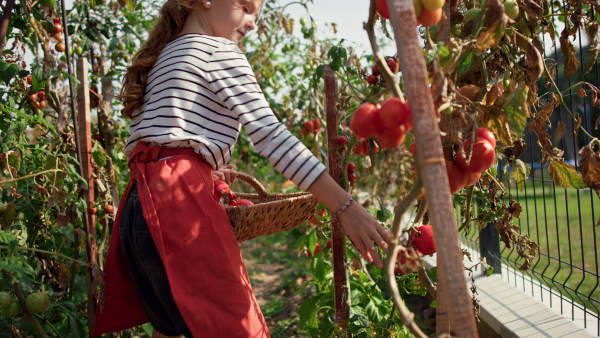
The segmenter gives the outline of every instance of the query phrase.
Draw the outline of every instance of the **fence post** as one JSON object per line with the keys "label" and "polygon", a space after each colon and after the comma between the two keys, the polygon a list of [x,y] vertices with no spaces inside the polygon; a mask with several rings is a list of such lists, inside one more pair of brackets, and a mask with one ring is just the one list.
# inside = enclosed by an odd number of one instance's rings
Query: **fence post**
{"label": "fence post", "polygon": [[480,230],[479,236],[480,252],[481,257],[486,259],[486,263],[494,269],[492,273],[499,274],[501,273],[500,239],[499,232],[495,227],[493,223],[488,223],[484,228]]}

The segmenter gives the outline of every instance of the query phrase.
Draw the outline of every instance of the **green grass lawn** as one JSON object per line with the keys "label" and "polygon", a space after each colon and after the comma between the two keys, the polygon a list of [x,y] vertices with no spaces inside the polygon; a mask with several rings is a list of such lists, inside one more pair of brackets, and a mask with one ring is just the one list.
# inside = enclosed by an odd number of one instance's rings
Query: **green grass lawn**
{"label": "green grass lawn", "polygon": [[[522,234],[527,235],[539,245],[539,253],[534,260],[532,269],[535,273],[528,271],[529,275],[579,303],[584,304],[592,311],[599,312],[600,288],[598,277],[599,272],[600,246],[597,245],[599,234],[595,226],[600,216],[600,199],[589,189],[584,190],[566,189],[554,186],[545,172],[539,172],[534,179],[528,180],[523,190],[519,191],[513,181],[509,184],[504,180],[505,185],[514,199],[522,205],[523,209],[520,219],[515,222],[520,225]],[[518,256],[514,248],[508,249],[501,243],[502,255],[504,262],[517,269],[523,262]]]}

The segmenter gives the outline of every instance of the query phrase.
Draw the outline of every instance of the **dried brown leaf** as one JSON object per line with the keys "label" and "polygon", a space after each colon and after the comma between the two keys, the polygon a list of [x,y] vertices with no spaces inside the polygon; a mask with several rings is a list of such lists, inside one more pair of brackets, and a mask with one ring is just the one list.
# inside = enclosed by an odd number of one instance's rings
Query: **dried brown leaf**
{"label": "dried brown leaf", "polygon": [[538,49],[528,40],[526,47],[526,55],[530,68],[528,68],[525,80],[528,83],[532,83],[536,81],[542,76],[544,69],[543,59]]}
{"label": "dried brown leaf", "polygon": [[543,9],[540,4],[537,3],[531,0],[523,0],[521,3],[521,8],[531,17],[535,20],[535,19],[539,18],[539,16],[543,14]]}
{"label": "dried brown leaf", "polygon": [[589,52],[589,58],[583,70],[583,75],[587,74],[588,72],[592,70],[593,66],[597,64],[598,60],[598,57],[600,53],[600,31],[599,26],[600,26],[598,22],[592,22],[588,27],[588,37],[590,41],[588,48]]}
{"label": "dried brown leaf", "polygon": [[580,160],[579,161],[579,165],[583,179],[583,180],[587,186],[596,191],[599,198],[600,196],[600,152],[594,152],[593,147],[593,143],[590,143],[579,151]]}
{"label": "dried brown leaf", "polygon": [[49,193],[47,189],[43,186],[37,183],[36,182],[35,187],[36,191],[41,194],[46,196],[50,194]]}
{"label": "dried brown leaf", "polygon": [[559,142],[562,138],[566,132],[566,126],[564,122],[560,121],[559,121],[556,127],[555,132],[555,142]]}
{"label": "dried brown leaf", "polygon": [[501,0],[487,0],[486,6],[487,29],[479,34],[476,40],[476,45],[480,50],[485,50],[497,44],[504,35],[505,33],[506,24],[509,18],[505,14],[504,7],[500,1]]}
{"label": "dried brown leaf", "polygon": [[577,58],[575,49],[572,43],[569,39],[569,33],[566,27],[562,32],[559,39],[560,43],[560,48],[563,55],[565,64],[564,73],[565,77],[568,79],[573,75],[578,68],[580,63]]}
{"label": "dried brown leaf", "polygon": [[583,98],[587,96],[587,95],[585,91],[582,87],[579,87],[578,90],[578,94],[580,98]]}

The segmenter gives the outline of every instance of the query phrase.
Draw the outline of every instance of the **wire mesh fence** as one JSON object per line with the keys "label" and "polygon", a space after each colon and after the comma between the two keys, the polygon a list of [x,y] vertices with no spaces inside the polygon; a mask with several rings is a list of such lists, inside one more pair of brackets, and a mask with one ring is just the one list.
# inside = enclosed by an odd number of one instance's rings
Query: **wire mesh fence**
{"label": "wire mesh fence", "polygon": [[[482,257],[486,257],[487,263],[495,267],[495,273],[505,274],[514,286],[535,296],[544,298],[551,307],[575,321],[580,321],[588,330],[592,328],[596,335],[600,335],[600,295],[599,262],[600,250],[598,239],[600,228],[595,227],[600,215],[600,200],[594,191],[587,189],[566,189],[555,185],[549,175],[547,166],[541,164],[541,154],[536,134],[532,132],[524,137],[528,147],[522,158],[532,169],[524,185],[519,187],[509,175],[504,175],[504,162],[499,165],[499,180],[503,182],[511,198],[522,205],[523,210],[518,223],[521,233],[528,236],[539,245],[539,250],[530,268],[524,271],[518,269],[523,263],[514,246],[510,248],[500,244],[492,225],[478,231],[472,229],[467,235],[463,235],[463,242],[470,247],[479,249]],[[551,39],[548,33],[540,38],[545,46],[545,62],[549,69],[555,69],[551,79],[542,77],[538,83],[539,90],[538,94],[544,101],[544,94],[553,88],[560,89],[566,104],[557,106],[551,117],[552,129],[567,127],[563,137],[554,139],[554,146],[564,151],[565,161],[578,169],[578,151],[592,140],[590,136],[600,138],[600,132],[593,126],[600,113],[583,94],[590,94],[578,90],[580,81],[585,81],[596,86],[600,85],[600,71],[597,60],[591,71],[583,75],[582,65],[572,77],[565,78],[565,63],[558,39]],[[590,57],[588,45],[590,41],[581,26],[573,43],[576,47],[578,60],[584,66]],[[559,18],[560,6],[566,6],[565,2],[554,2],[551,12]],[[581,118],[581,125],[590,135],[578,132],[577,115]],[[561,24],[559,19],[552,24]],[[596,15],[591,7],[592,17]]]}

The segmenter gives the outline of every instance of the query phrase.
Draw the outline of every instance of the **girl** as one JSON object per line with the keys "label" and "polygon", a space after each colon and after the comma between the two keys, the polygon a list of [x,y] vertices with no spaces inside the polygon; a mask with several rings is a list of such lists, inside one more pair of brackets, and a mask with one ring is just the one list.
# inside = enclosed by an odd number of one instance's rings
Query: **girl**
{"label": "girl", "polygon": [[276,119],[258,85],[247,60],[236,45],[254,28],[263,0],[168,0],[161,10],[158,22],[126,73],[121,95],[124,105],[123,114],[131,120],[130,135],[125,151],[128,156],[131,177],[116,218],[115,227],[105,265],[104,295],[98,305],[92,335],[122,330],[150,321],[155,329],[152,337],[188,335],[198,337],[269,337],[266,324],[252,291],[236,239],[224,209],[218,202],[218,190],[228,190],[226,185],[215,177],[230,181],[236,176],[230,167],[223,167],[230,157],[241,126],[245,127],[257,151],[268,158],[275,168],[303,189],[309,191],[328,208],[338,215],[344,230],[366,259],[381,268],[382,262],[376,251],[376,245],[384,249],[390,234],[325,172],[325,166]]}

